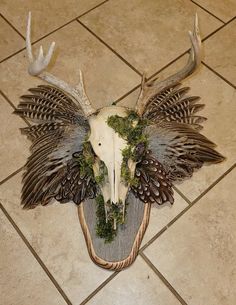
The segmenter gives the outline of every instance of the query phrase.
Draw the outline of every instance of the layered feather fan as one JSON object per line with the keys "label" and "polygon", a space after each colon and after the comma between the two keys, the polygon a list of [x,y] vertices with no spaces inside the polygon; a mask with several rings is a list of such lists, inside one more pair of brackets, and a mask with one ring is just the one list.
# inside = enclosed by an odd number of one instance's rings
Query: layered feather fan
{"label": "layered feather fan", "polygon": [[22,133],[26,134],[32,142],[31,150],[31,154],[25,166],[25,171],[23,176],[22,203],[25,208],[33,208],[39,204],[46,205],[54,198],[61,202],[66,202],[72,199],[77,205],[87,197],[95,197],[95,186],[89,175],[84,175],[81,171],[77,161],[73,159],[73,153],[81,153],[82,149],[82,144],[89,129],[88,123],[82,115],[81,109],[67,96],[60,90],[54,87],[48,86],[40,86],[28,90],[34,95],[25,95],[21,97],[22,100],[14,113],[40,124],[22,129]]}
{"label": "layered feather fan", "polygon": [[224,157],[214,149],[216,145],[198,132],[203,127],[199,124],[207,119],[195,114],[205,106],[202,104],[196,104],[200,97],[190,97],[185,95],[190,88],[180,88],[179,83],[171,87],[168,87],[152,97],[147,104],[144,112],[143,117],[148,119],[150,123],[145,130],[149,139],[149,147],[157,159],[163,166],[167,174],[168,179],[173,182],[180,181],[186,178],[190,178],[195,170],[201,168],[204,163],[217,163],[223,161]]}
{"label": "layered feather fan", "polygon": [[173,204],[174,200],[173,195],[172,184],[167,175],[167,174],[162,165],[152,154],[150,150],[147,150],[142,158],[142,160],[137,164],[135,172],[135,178],[139,180],[137,186],[132,186],[131,188],[135,196],[145,203],[156,203],[160,205],[166,202]]}

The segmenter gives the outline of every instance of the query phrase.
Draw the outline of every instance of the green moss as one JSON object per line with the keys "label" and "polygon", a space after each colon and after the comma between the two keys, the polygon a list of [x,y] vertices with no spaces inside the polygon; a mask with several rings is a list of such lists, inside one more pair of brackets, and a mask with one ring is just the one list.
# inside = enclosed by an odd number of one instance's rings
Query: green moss
{"label": "green moss", "polygon": [[138,143],[144,143],[147,147],[147,136],[143,132],[148,123],[148,121],[140,118],[135,111],[129,111],[127,117],[121,117],[117,115],[111,116],[107,119],[107,124],[112,128],[124,139],[128,142],[128,146],[122,150],[123,160],[121,167],[121,176],[123,180],[126,183],[132,186],[137,186],[139,182],[137,178],[132,177],[128,165],[128,160],[130,159],[134,161],[136,160],[135,148]]}
{"label": "green moss", "polygon": [[147,125],[147,121],[140,118],[134,111],[129,111],[127,117],[121,117],[117,115],[111,116],[108,118],[107,122],[108,126],[112,128],[123,138],[132,146],[133,146],[141,142],[147,143],[147,138],[148,137],[143,134],[144,127]]}
{"label": "green moss", "polygon": [[139,182],[138,178],[134,177],[131,176],[131,173],[127,164],[127,161],[125,160],[123,160],[121,167],[121,176],[124,182],[129,185],[131,186],[135,186],[137,187],[139,183]]}
{"label": "green moss", "polygon": [[131,158],[132,160],[134,156],[133,150],[131,145],[128,146],[122,150],[122,155],[125,160],[127,160]]}
{"label": "green moss", "polygon": [[107,178],[108,172],[107,168],[104,162],[102,161],[100,161],[99,174],[99,175],[95,177],[96,182],[101,185],[104,183],[106,176]]}
{"label": "green moss", "polygon": [[113,223],[111,219],[107,219],[109,220],[106,222],[105,205],[104,199],[102,195],[98,195],[96,199],[97,209],[96,214],[97,218],[96,229],[96,233],[99,237],[104,239],[105,243],[109,243],[113,241],[117,233],[117,232],[113,227]]}
{"label": "green moss", "polygon": [[111,205],[110,203],[110,208],[109,215],[111,220],[113,221],[115,219],[117,224],[122,224],[124,223],[123,212],[123,204],[121,200],[116,204],[112,203]]}
{"label": "green moss", "polygon": [[94,177],[93,170],[93,165],[95,161],[95,159],[93,151],[90,143],[86,141],[86,142],[83,143],[83,148],[82,152],[77,152],[73,154],[73,158],[79,163],[80,167],[80,171],[81,175],[89,175],[92,177]]}
{"label": "green moss", "polygon": [[[97,218],[96,229],[96,234],[101,238],[103,238],[105,243],[109,243],[112,242],[117,234],[117,230],[115,229],[114,228],[114,221],[115,219],[117,226],[118,224],[122,224],[124,223],[123,210],[123,206],[122,201],[119,201],[118,204],[111,203],[109,200],[106,205],[107,205],[108,213],[108,219],[106,223],[105,205],[104,199],[102,195],[103,194],[99,194],[96,199],[97,209],[96,214]],[[125,210],[125,216],[126,214],[126,208]]]}

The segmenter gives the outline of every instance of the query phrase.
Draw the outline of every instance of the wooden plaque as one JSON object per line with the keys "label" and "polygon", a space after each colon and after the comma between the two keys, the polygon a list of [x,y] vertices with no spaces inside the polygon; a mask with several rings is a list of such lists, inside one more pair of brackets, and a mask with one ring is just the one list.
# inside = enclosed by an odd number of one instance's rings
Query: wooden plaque
{"label": "wooden plaque", "polygon": [[135,259],[138,253],[140,245],[149,221],[151,204],[147,203],[146,204],[135,198],[133,194],[130,193],[128,197],[126,220],[124,224],[119,226],[115,239],[110,243],[105,243],[103,239],[97,236],[96,231],[96,224],[97,220],[96,215],[96,203],[94,199],[88,200],[80,205],[78,209],[80,222],[86,242],[88,251],[91,258],[97,265],[106,269],[115,270],[120,270],[129,266]]}

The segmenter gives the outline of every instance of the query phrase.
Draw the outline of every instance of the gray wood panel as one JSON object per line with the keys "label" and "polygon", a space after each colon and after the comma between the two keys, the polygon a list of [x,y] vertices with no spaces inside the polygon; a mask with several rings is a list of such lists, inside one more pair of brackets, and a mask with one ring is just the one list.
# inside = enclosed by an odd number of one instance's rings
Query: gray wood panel
{"label": "gray wood panel", "polygon": [[144,211],[144,203],[134,197],[133,193],[130,193],[127,200],[129,203],[127,206],[127,211],[125,224],[121,225],[118,230],[118,233],[114,240],[110,243],[105,243],[103,238],[99,238],[96,234],[96,204],[95,200],[88,200],[83,204],[84,214],[85,219],[90,232],[93,245],[95,251],[98,256],[104,260],[113,262],[122,260],[129,256],[135,238],[143,219]]}

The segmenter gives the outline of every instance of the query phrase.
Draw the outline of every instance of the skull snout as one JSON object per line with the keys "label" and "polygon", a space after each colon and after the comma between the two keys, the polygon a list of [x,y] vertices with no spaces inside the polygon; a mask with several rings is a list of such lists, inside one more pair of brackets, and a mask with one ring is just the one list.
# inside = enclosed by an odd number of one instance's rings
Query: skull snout
{"label": "skull snout", "polygon": [[[97,157],[94,167],[94,172],[95,176],[99,174],[99,163],[103,162],[107,169],[107,177],[100,186],[101,191],[104,199],[106,214],[109,210],[108,203],[109,202],[116,205],[120,207],[122,204],[122,207],[124,216],[126,198],[129,186],[126,182],[124,182],[121,176],[121,169],[123,158],[122,151],[127,148],[128,142],[118,135],[112,128],[108,126],[107,121],[108,117],[115,115],[123,116],[123,117],[127,116],[126,108],[121,107],[113,106],[103,108],[96,116],[92,116],[89,121],[91,130],[89,140]],[[135,166],[128,165],[134,171]]]}

